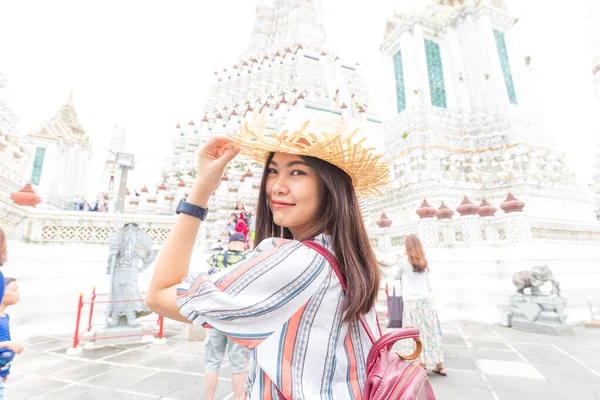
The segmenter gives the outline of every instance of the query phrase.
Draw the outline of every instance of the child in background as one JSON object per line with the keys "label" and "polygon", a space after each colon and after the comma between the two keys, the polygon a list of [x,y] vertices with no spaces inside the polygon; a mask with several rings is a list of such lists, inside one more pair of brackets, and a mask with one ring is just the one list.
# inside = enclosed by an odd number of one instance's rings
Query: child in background
{"label": "child in background", "polygon": [[15,354],[19,354],[24,350],[22,345],[11,341],[9,323],[9,315],[5,313],[6,307],[17,304],[19,300],[19,293],[18,282],[13,278],[5,278],[6,285],[0,308],[0,395],[0,400],[6,400],[6,395],[4,386],[10,372],[10,368]]}

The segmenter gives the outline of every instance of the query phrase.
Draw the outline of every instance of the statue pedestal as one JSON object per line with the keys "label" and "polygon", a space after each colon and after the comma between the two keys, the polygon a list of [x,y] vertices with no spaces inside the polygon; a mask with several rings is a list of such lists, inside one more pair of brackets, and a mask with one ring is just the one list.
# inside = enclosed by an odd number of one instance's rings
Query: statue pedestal
{"label": "statue pedestal", "polygon": [[572,328],[566,325],[566,317],[565,310],[567,303],[567,299],[556,296],[538,296],[519,294],[514,294],[509,297],[509,307],[507,311],[509,312],[509,323],[512,328],[537,333],[543,333],[555,335],[573,334]]}
{"label": "statue pedestal", "polygon": [[[147,324],[141,324],[135,327],[124,326],[108,327],[101,327],[87,335],[98,340],[86,341],[85,347],[92,346],[90,347],[121,344],[142,343],[154,342],[156,338],[156,335],[143,335],[143,332],[149,332],[157,330],[156,322]],[[126,337],[118,337],[112,338],[112,336],[124,336]],[[125,336],[126,335],[136,335],[134,336]]]}

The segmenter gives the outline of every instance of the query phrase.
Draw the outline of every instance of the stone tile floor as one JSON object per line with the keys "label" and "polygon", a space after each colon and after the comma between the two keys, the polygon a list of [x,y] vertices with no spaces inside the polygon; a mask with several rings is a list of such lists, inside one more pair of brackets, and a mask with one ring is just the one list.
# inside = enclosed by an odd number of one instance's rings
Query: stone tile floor
{"label": "stone tile floor", "polygon": [[[600,329],[576,327],[574,336],[557,337],[523,332],[474,322],[462,321],[442,324],[448,377],[429,374],[438,399],[509,400],[600,399]],[[203,399],[203,374],[202,343],[184,341],[181,327],[175,326],[165,332],[168,339],[165,345],[140,344],[108,346],[87,350],[76,356],[66,356],[66,349],[72,344],[67,336],[34,337],[26,343],[26,350],[15,362],[7,387],[8,398],[12,400],[29,399],[91,400],[96,399],[165,399],[178,400]],[[217,399],[232,399],[230,373],[225,361],[217,393]]]}

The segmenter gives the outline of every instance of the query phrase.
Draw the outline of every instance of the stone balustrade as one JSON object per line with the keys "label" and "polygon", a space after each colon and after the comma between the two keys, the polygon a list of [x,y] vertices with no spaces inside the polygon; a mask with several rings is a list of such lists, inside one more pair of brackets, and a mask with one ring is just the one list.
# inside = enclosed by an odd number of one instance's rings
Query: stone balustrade
{"label": "stone balustrade", "polygon": [[[554,243],[589,244],[600,241],[600,225],[593,223],[584,223],[565,225],[562,220],[528,215],[520,210],[525,204],[510,196],[503,204],[504,211],[495,212],[495,208],[485,201],[487,213],[483,211],[484,206],[475,206],[471,212],[465,212],[465,208],[444,218],[438,209],[437,216],[427,211],[434,209],[425,201],[419,211],[423,217],[417,221],[395,227],[373,228],[368,230],[374,248],[380,253],[403,253],[405,237],[411,234],[418,235],[425,248],[462,248],[509,247],[535,243],[553,244]],[[449,210],[444,204],[443,209]],[[509,207],[516,204],[516,208]]]}
{"label": "stone balustrade", "polygon": [[[383,228],[369,228],[368,233],[374,247],[379,251],[398,253],[402,251],[406,235],[418,234],[426,248],[440,248],[506,247],[530,243],[579,243],[588,244],[600,241],[600,226],[593,223],[567,226],[558,219],[542,218],[519,212],[506,213],[499,211],[495,216],[482,216],[475,214],[459,216],[457,212],[453,217],[439,219],[435,216],[400,225]],[[10,238],[30,243],[47,244],[88,243],[103,244],[107,243],[111,234],[125,223],[135,222],[158,244],[164,243],[175,220],[175,215],[159,215],[126,213],[122,214],[92,212],[44,210],[18,206],[8,199],[0,199],[0,224]],[[211,216],[198,234],[197,244],[207,246],[208,242],[227,239],[226,220],[235,207],[235,202],[230,199],[224,199],[215,203],[215,212],[208,214]],[[247,207],[252,208],[255,203],[245,197]]]}

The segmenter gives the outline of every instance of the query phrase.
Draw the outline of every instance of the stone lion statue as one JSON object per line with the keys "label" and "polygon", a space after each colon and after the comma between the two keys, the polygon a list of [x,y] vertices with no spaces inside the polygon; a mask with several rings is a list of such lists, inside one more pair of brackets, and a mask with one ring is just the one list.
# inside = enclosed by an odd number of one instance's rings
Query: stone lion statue
{"label": "stone lion statue", "polygon": [[513,277],[513,282],[517,289],[517,293],[524,294],[524,289],[529,288],[532,296],[538,296],[543,295],[539,288],[547,282],[552,282],[552,295],[560,296],[560,289],[559,282],[554,279],[551,271],[547,265],[533,267],[532,271],[523,271],[516,273]]}

